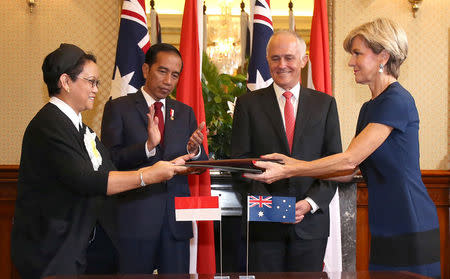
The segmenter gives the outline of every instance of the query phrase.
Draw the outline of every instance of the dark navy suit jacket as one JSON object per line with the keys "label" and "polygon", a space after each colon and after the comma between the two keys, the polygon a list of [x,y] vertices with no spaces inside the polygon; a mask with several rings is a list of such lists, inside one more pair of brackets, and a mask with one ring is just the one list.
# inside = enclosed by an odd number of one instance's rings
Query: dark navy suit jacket
{"label": "dark navy suit jacket", "polygon": [[[146,157],[145,146],[148,136],[147,130],[148,120],[147,114],[149,110],[142,91],[108,101],[105,105],[102,123],[102,142],[110,150],[112,159],[119,170],[131,170],[152,165],[161,160],[170,160],[187,153],[186,146],[191,135],[197,128],[197,122],[192,108],[180,102],[167,98],[165,108],[164,146],[156,146],[156,155],[150,158]],[[126,238],[153,239],[158,237],[164,218],[168,218],[170,230],[174,237],[179,240],[192,238],[192,222],[175,222],[174,201],[174,196],[190,196],[187,176],[178,175],[166,182],[151,185],[118,195],[118,215],[119,237]],[[198,160],[208,160],[204,150],[202,146],[201,155]],[[173,111],[173,118],[169,111]]]}
{"label": "dark navy suit jacket", "polygon": [[[282,118],[275,92],[272,83],[269,87],[245,94],[237,99],[233,120],[232,153],[232,158],[254,158],[265,154],[280,153],[297,159],[309,161],[333,154],[341,152],[341,144],[339,122],[335,99],[329,95],[307,88],[301,87],[297,112],[292,153],[290,152]],[[320,180],[309,177],[296,177],[280,180],[271,184],[266,184],[255,181],[244,181],[235,177],[234,189],[241,194],[245,206],[247,193],[262,195],[285,196],[295,196],[297,201],[310,197],[321,208],[313,214],[307,213],[301,223],[294,225],[294,230],[299,237],[305,239],[316,239],[329,237],[329,215],[328,206],[336,191],[336,183]],[[288,225],[279,223],[259,222],[251,222],[250,236],[266,240],[282,238],[280,231]]]}

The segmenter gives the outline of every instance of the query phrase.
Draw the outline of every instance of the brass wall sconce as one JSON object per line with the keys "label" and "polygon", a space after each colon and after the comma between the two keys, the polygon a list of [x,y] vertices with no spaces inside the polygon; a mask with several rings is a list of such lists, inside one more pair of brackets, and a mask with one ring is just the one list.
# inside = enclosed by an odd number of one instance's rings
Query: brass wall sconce
{"label": "brass wall sconce", "polygon": [[27,0],[28,5],[30,9],[30,13],[34,12],[33,11],[33,7],[34,8],[36,4],[36,0]]}
{"label": "brass wall sconce", "polygon": [[422,1],[423,0],[407,0],[411,3],[413,14],[414,19],[416,17],[416,13],[418,10]]}

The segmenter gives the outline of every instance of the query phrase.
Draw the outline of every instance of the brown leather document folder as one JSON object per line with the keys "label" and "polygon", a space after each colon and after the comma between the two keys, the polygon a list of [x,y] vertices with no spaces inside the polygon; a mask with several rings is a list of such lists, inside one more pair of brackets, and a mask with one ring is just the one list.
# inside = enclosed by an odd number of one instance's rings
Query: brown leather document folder
{"label": "brown leather document folder", "polygon": [[279,163],[283,162],[279,160],[256,158],[246,158],[244,159],[230,159],[218,160],[196,161],[186,162],[186,166],[198,168],[207,168],[216,169],[233,172],[262,173],[264,171],[253,164],[253,161],[269,161]]}

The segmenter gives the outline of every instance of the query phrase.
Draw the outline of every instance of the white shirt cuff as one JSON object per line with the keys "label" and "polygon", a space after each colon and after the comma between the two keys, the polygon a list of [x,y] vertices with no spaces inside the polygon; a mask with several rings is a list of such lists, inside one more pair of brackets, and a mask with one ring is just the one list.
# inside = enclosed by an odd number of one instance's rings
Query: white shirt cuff
{"label": "white shirt cuff", "polygon": [[156,148],[153,148],[153,149],[149,151],[148,148],[147,142],[146,140],[145,146],[145,150],[147,157],[148,158],[152,157],[156,155]]}
{"label": "white shirt cuff", "polygon": [[311,205],[311,209],[312,208],[310,212],[313,214],[319,209],[319,207],[310,197],[306,197],[305,200]]}
{"label": "white shirt cuff", "polygon": [[[198,153],[190,160],[195,160],[199,158],[201,154],[201,149],[199,145],[199,149]],[[189,155],[189,151],[187,145],[186,148],[187,152]]]}

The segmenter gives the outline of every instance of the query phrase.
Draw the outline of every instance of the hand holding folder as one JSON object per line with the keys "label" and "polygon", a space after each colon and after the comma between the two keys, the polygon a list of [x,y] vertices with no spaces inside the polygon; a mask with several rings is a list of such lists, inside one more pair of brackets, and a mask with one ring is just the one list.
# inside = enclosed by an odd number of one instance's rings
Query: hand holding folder
{"label": "hand holding folder", "polygon": [[283,162],[280,160],[275,159],[253,158],[247,158],[243,159],[230,159],[218,160],[196,161],[186,162],[186,166],[190,167],[201,168],[205,168],[216,169],[233,172],[259,173],[262,173],[264,170],[257,167],[252,163],[255,161],[267,161],[274,162],[282,164]]}

